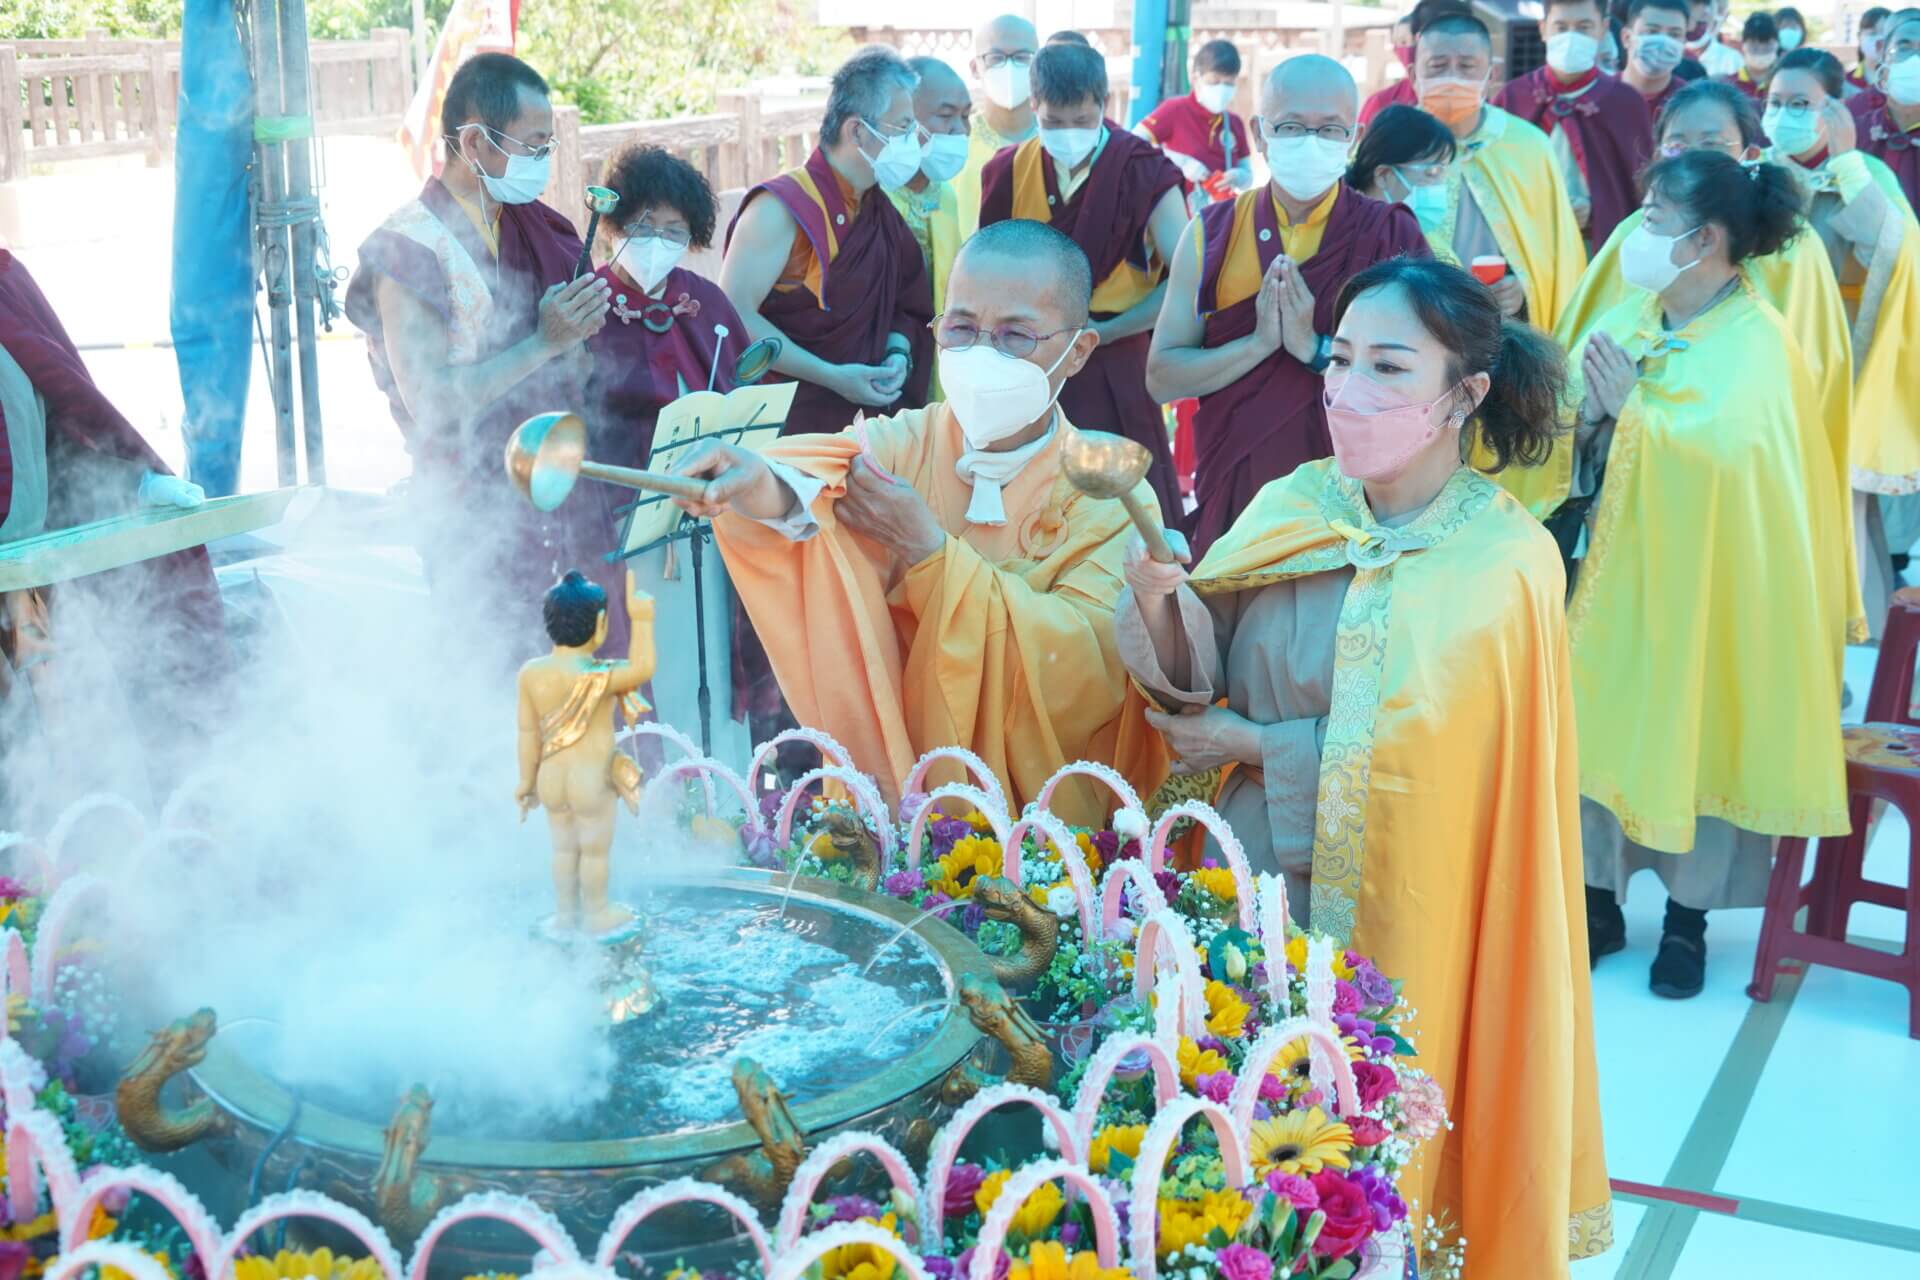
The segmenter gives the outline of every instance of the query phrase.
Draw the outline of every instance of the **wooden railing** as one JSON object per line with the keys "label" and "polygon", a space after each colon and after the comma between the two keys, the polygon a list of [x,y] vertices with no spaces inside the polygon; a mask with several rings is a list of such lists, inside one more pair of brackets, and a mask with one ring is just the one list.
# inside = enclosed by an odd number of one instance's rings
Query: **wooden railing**
{"label": "wooden railing", "polygon": [[[164,164],[171,150],[182,63],[178,41],[113,40],[97,30],[82,40],[21,41],[0,45],[0,182],[26,177],[31,166],[116,155],[143,154],[150,165]],[[316,41],[309,45],[315,126],[319,134],[382,133],[396,130],[414,87],[408,32],[383,28],[364,41]]]}

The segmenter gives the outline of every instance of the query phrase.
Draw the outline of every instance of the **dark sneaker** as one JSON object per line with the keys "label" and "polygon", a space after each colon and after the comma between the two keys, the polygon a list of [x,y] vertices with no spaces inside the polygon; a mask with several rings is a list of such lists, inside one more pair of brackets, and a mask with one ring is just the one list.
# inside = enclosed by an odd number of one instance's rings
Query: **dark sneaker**
{"label": "dark sneaker", "polygon": [[1663,935],[1658,953],[1650,971],[1650,988],[1654,994],[1671,999],[1687,999],[1698,995],[1704,987],[1706,948],[1703,938],[1689,937],[1669,932]]}
{"label": "dark sneaker", "polygon": [[1611,892],[1589,887],[1586,892],[1587,904],[1587,926],[1589,947],[1590,969],[1600,958],[1624,950],[1626,943],[1626,927],[1623,913]]}

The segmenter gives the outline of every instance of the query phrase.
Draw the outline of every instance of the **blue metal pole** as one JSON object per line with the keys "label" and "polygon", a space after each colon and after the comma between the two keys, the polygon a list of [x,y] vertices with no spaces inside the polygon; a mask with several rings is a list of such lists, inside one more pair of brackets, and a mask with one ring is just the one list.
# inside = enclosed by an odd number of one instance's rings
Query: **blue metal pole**
{"label": "blue metal pole", "polygon": [[1165,62],[1168,7],[1168,0],[1136,0],[1133,13],[1132,41],[1133,45],[1132,98],[1127,124],[1131,127],[1137,124],[1161,102],[1165,81]]}

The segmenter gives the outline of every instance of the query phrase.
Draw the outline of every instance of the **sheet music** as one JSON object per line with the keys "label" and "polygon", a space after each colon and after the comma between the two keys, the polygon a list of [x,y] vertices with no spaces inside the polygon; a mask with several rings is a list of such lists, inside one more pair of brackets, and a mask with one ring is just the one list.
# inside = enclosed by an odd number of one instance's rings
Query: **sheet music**
{"label": "sheet music", "polygon": [[[669,472],[700,442],[713,439],[759,452],[778,437],[799,385],[792,381],[740,387],[725,395],[704,390],[689,393],[665,405],[658,415],[648,469]],[[666,495],[648,494],[630,506],[616,559],[626,559],[658,544],[674,534],[683,514]]]}

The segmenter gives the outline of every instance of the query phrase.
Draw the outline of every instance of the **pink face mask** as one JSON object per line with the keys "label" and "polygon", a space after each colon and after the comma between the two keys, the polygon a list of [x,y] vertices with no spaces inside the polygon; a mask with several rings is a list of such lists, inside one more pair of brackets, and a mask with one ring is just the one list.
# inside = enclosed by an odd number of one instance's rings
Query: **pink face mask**
{"label": "pink face mask", "polygon": [[1429,403],[1412,403],[1368,377],[1346,373],[1326,378],[1323,402],[1337,465],[1350,479],[1383,483],[1396,479],[1414,457],[1452,423],[1452,414],[1443,414],[1439,407],[1450,398],[1452,389]]}

